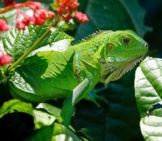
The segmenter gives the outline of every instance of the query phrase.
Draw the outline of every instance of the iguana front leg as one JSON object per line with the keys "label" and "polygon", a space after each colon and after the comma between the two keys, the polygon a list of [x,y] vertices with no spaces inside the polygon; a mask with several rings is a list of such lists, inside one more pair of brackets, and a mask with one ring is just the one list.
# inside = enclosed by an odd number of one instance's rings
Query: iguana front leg
{"label": "iguana front leg", "polygon": [[108,99],[107,101],[103,96],[99,95],[99,93],[107,89],[108,89],[108,85],[105,84],[102,88],[95,89],[95,88],[88,92],[86,96],[83,98],[85,99],[92,102],[99,108],[102,106],[100,104],[97,100],[97,99],[107,104],[108,103]]}
{"label": "iguana front leg", "polygon": [[82,99],[87,92],[90,86],[90,80],[86,78],[73,90],[71,97],[66,99],[63,104],[63,107],[61,112],[61,116],[63,120],[62,124],[68,127],[70,123],[71,119],[74,109],[75,104]]}

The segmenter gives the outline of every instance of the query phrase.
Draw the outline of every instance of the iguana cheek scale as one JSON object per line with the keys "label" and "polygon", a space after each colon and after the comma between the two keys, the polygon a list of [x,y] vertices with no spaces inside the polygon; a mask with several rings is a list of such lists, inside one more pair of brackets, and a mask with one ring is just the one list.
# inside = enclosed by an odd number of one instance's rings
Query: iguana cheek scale
{"label": "iguana cheek scale", "polygon": [[87,97],[87,93],[93,89],[98,82],[101,82],[105,84],[118,79],[144,57],[148,50],[148,44],[134,32],[129,30],[123,31],[102,31],[83,41],[75,45],[71,45],[64,51],[56,51],[52,50],[46,51],[40,49],[33,55],[24,60],[23,65],[19,67],[17,67],[14,73],[11,77],[9,81],[10,91],[13,96],[30,102],[34,102],[39,103],[51,99],[63,98],[67,98],[64,103],[62,109],[61,116],[63,120],[64,125],[68,126],[73,112],[74,105],[83,98]]}

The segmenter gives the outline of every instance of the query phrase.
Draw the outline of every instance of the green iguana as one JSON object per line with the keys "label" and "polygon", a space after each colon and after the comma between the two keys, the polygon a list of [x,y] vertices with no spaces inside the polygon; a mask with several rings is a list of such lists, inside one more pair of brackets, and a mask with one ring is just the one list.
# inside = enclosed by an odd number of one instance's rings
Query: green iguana
{"label": "green iguana", "polygon": [[129,30],[124,31],[102,31],[96,34],[90,38],[79,43],[75,45],[72,45],[65,50],[61,52],[57,51],[37,51],[34,56],[33,54],[24,61],[22,66],[17,67],[14,73],[11,77],[9,81],[10,91],[14,97],[23,99],[32,102],[42,102],[51,99],[63,98],[67,98],[64,103],[61,113],[61,117],[63,118],[63,124],[68,126],[73,112],[74,105],[83,98],[85,98],[88,92],[92,90],[98,82],[103,82],[101,83],[107,84],[111,81],[119,79],[122,75],[133,67],[138,62],[144,57],[148,50],[148,44],[134,32]]}

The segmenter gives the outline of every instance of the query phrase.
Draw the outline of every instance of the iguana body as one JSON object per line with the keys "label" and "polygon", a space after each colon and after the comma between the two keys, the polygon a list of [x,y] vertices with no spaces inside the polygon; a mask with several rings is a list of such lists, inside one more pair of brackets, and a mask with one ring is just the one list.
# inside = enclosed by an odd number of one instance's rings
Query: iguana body
{"label": "iguana body", "polygon": [[[22,68],[21,66],[16,69],[14,74],[11,78],[9,82],[11,92],[13,96],[21,98],[28,101],[35,102],[41,102],[45,101],[49,99],[66,98],[68,99],[64,106],[61,114],[65,123],[65,125],[69,125],[70,116],[67,116],[69,111],[69,115],[72,115],[73,106],[80,100],[85,97],[88,92],[93,89],[96,84],[100,82],[107,84],[111,81],[119,79],[125,72],[129,70],[138,62],[139,62],[146,53],[148,49],[147,47],[147,43],[136,34],[133,32],[128,30],[126,31],[103,31],[84,41],[72,46],[68,47],[68,49],[62,52],[55,51],[43,52],[44,51],[37,52],[37,54],[26,59]],[[28,85],[18,87],[16,86],[25,83],[24,79],[28,81]],[[35,89],[30,89],[29,83],[33,88]],[[37,75],[35,73],[40,69],[43,71],[38,71]],[[29,75],[34,77],[27,78]],[[24,74],[24,69],[27,71]],[[20,81],[14,81],[18,79]]]}

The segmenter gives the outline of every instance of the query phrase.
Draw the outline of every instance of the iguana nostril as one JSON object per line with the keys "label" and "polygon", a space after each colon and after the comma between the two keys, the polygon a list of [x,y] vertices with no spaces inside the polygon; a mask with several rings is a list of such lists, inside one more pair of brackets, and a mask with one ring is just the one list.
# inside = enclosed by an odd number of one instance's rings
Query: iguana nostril
{"label": "iguana nostril", "polygon": [[145,42],[144,47],[148,48],[149,46],[147,42],[146,44]]}

